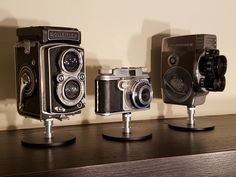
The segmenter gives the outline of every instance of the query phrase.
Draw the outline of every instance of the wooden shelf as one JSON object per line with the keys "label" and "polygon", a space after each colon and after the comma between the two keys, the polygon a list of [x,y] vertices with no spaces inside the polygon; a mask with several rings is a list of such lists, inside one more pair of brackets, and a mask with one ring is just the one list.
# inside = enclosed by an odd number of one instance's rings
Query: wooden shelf
{"label": "wooden shelf", "polygon": [[222,115],[218,116],[198,117],[198,120],[204,119],[215,124],[215,129],[211,131],[201,132],[184,132],[173,130],[168,128],[167,121],[171,121],[171,119],[159,120],[149,120],[132,122],[132,127],[144,127],[148,130],[151,130],[153,134],[152,139],[143,141],[126,143],[109,141],[102,138],[102,131],[107,128],[116,127],[121,127],[120,123],[99,124],[62,127],[54,128],[54,131],[62,131],[69,132],[76,135],[76,143],[68,146],[45,149],[41,149],[25,147],[21,145],[21,139],[24,135],[29,133],[43,131],[42,129],[7,131],[0,132],[0,176],[35,176],[64,177],[81,176],[89,177],[94,176],[98,177],[125,176],[145,177],[150,176],[228,176],[234,176],[236,172],[235,166],[236,162],[236,115]]}

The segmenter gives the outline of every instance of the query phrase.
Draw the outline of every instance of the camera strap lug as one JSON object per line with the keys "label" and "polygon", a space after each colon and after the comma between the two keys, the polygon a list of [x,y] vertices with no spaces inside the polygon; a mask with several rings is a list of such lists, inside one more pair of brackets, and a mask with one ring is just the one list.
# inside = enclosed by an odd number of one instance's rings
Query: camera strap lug
{"label": "camera strap lug", "polygon": [[30,54],[30,51],[31,47],[35,47],[36,45],[37,44],[33,41],[34,42],[27,40],[25,40],[25,41],[17,43],[16,47],[23,47],[24,49],[24,53],[26,54]]}

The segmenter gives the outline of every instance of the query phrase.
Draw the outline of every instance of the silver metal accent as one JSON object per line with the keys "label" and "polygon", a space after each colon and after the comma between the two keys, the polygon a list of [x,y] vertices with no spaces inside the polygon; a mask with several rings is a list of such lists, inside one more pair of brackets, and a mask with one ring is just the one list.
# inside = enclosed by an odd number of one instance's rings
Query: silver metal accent
{"label": "silver metal accent", "polygon": [[30,84],[31,80],[30,82],[30,76],[29,78],[28,74],[25,73],[21,76],[20,81],[20,91],[19,106],[19,110],[22,110],[24,106],[23,99],[23,97],[24,91],[27,85]]}
{"label": "silver metal accent", "polygon": [[64,77],[63,74],[58,74],[57,77],[57,81],[59,82],[63,82],[64,81]]}
{"label": "silver metal accent", "polygon": [[[149,77],[148,73],[143,71],[144,69],[141,67],[123,67],[121,68],[117,68],[106,70],[108,69],[103,69],[99,70],[99,74],[96,79],[97,80],[120,80],[122,78],[131,78],[136,77],[149,78]],[[135,73],[135,75],[130,75],[130,71],[133,70]]]}
{"label": "silver metal accent", "polygon": [[65,112],[66,110],[66,109],[60,106],[56,106],[54,109],[55,111],[60,112]]}
{"label": "silver metal accent", "polygon": [[45,138],[49,139],[53,138],[53,132],[52,128],[53,124],[53,119],[46,119],[45,121],[44,119],[45,133],[44,131],[45,137]]}
{"label": "silver metal accent", "polygon": [[123,125],[122,129],[123,133],[127,134],[131,133],[131,128],[130,124],[131,120],[131,113],[129,112],[127,113],[123,113],[122,116]]}
{"label": "silver metal accent", "polygon": [[[131,90],[132,95],[132,99],[133,103],[135,106],[135,107],[140,109],[141,108],[148,107],[150,104],[152,100],[153,96],[153,91],[151,85],[147,79],[143,79],[141,80],[136,80],[134,85],[133,86]],[[142,92],[144,89],[148,89],[150,92],[150,96],[149,100],[145,102],[144,100],[143,102],[142,96]],[[135,101],[135,97],[138,96],[139,100],[144,106],[139,106],[137,102]],[[142,86],[138,92],[138,94],[136,91],[137,87],[141,84],[146,84]]]}
{"label": "silver metal accent", "polygon": [[188,116],[188,125],[191,125],[189,126],[194,127],[195,123],[195,111],[196,109],[194,105],[193,107],[189,107],[187,108]]}

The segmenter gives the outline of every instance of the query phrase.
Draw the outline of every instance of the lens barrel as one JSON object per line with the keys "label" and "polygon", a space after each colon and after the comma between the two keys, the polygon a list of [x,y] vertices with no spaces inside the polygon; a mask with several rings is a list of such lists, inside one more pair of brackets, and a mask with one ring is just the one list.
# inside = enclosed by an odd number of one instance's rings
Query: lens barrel
{"label": "lens barrel", "polygon": [[74,72],[79,71],[83,64],[83,61],[81,53],[78,50],[74,49],[69,49],[65,51],[64,51],[61,56],[60,63],[61,68],[64,70],[64,71],[73,73]]}
{"label": "lens barrel", "polygon": [[207,89],[209,91],[223,91],[225,87],[225,78],[224,76],[220,78],[206,78],[201,81],[202,83],[201,85]]}
{"label": "lens barrel", "polygon": [[205,88],[206,90],[211,91],[223,91],[225,87],[225,78],[224,76],[226,72],[227,68],[227,60],[225,56],[223,55],[219,55],[219,51],[217,50],[211,49],[213,50],[207,50],[204,56],[201,57],[199,63],[199,70],[201,75],[205,76],[205,78],[200,79],[200,86]]}
{"label": "lens barrel", "polygon": [[149,106],[151,102],[153,95],[153,91],[151,85],[146,81],[139,81],[135,83],[132,90],[132,97],[131,99],[134,106],[134,107],[139,108],[144,108]]}
{"label": "lens barrel", "polygon": [[64,91],[65,95],[68,99],[73,100],[77,98],[80,94],[80,87],[78,83],[78,82],[75,81],[75,80],[72,80],[68,81],[65,85]]}

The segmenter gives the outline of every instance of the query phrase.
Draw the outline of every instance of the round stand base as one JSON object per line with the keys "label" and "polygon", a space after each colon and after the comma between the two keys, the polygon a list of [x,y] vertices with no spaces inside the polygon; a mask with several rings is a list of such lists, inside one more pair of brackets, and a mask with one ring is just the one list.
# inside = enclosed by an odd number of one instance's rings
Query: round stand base
{"label": "round stand base", "polygon": [[168,126],[173,129],[183,131],[204,131],[213,130],[214,128],[214,124],[204,121],[196,120],[194,126],[189,125],[187,122],[187,120],[174,120],[176,121],[172,121],[168,122]]}
{"label": "round stand base", "polygon": [[131,129],[131,133],[127,134],[122,132],[122,129],[119,127],[115,128],[113,128],[107,129],[103,131],[103,137],[106,139],[114,141],[139,141],[149,139],[152,137],[152,134],[146,130],[141,128],[133,128]]}
{"label": "round stand base", "polygon": [[44,136],[43,132],[39,132],[30,134],[24,136],[21,142],[22,142],[23,145],[32,147],[41,148],[55,147],[68,145],[74,143],[76,139],[77,138],[73,135],[68,133],[62,132],[57,132],[53,133],[53,138],[49,139],[44,137]]}

